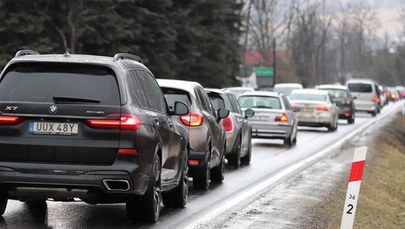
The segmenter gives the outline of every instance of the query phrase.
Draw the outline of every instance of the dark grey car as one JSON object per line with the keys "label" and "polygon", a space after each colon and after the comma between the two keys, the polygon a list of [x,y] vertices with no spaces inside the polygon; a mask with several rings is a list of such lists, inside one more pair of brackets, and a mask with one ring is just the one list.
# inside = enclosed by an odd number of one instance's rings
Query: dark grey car
{"label": "dark grey car", "polygon": [[169,105],[169,108],[174,107],[174,102],[178,100],[182,101],[189,106],[190,113],[178,117],[177,123],[189,129],[189,140],[190,154],[189,158],[190,174],[193,178],[193,183],[194,187],[205,190],[209,188],[211,180],[215,182],[222,182],[224,178],[225,166],[225,155],[226,143],[225,132],[220,122],[224,118],[228,116],[230,110],[222,109],[215,111],[211,103],[207,94],[199,83],[187,81],[178,80],[158,79],[158,82],[164,93]]}
{"label": "dark grey car", "polygon": [[347,120],[348,123],[351,124],[355,122],[355,107],[353,99],[350,92],[346,86],[338,85],[320,85],[316,88],[320,90],[325,90],[329,92],[330,97],[334,103],[335,103],[338,108],[339,115],[339,119],[343,119]]}
{"label": "dark grey car", "polygon": [[248,118],[253,116],[254,112],[251,108],[243,112],[234,94],[227,90],[213,89],[206,89],[208,95],[215,110],[217,110],[221,108],[230,110],[229,116],[225,118],[221,121],[226,133],[226,156],[229,160],[229,164],[237,168],[241,165],[241,161],[245,164],[249,164],[251,159],[252,148],[251,141],[252,129],[247,119]]}
{"label": "dark grey car", "polygon": [[140,61],[138,57],[128,54],[118,54],[113,57],[82,55],[41,55],[34,51],[25,50],[17,53],[15,58],[8,63],[0,77],[0,213],[4,213],[8,199],[15,199],[31,203],[45,204],[48,198],[59,201],[71,201],[76,197],[89,204],[106,203],[126,203],[128,218],[158,221],[162,196],[164,205],[171,207],[183,207],[187,201],[188,142],[186,129],[172,122],[172,116],[188,113],[187,105],[177,101],[173,112],[169,112],[163,94],[151,72]]}

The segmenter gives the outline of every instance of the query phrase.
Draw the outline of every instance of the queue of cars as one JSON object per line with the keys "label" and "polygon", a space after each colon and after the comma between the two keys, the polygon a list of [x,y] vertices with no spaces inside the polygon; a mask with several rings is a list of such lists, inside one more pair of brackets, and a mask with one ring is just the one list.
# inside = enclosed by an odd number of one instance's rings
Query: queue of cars
{"label": "queue of cars", "polygon": [[338,119],[346,119],[349,123],[354,123],[356,111],[366,111],[375,116],[386,102],[381,103],[382,94],[392,101],[405,95],[401,92],[392,96],[394,92],[390,88],[382,89],[372,80],[350,80],[346,86],[320,85],[315,89],[305,89],[299,84],[277,85],[274,92],[256,91],[248,88],[206,89],[196,82],[167,79],[156,79],[140,58],[132,54],[120,53],[113,57],[63,54],[43,55],[31,50],[20,50],[6,66],[0,76],[0,205],[0,216],[4,213],[9,199],[19,200],[31,205],[44,205],[46,200],[71,201],[76,197],[89,204],[108,203],[126,203],[127,218],[155,222],[159,219],[161,203],[170,208],[182,208],[187,204],[189,176],[193,181],[193,187],[206,191],[212,182],[224,181],[226,161],[237,169],[242,164],[249,164],[252,156],[252,138],[282,139],[287,148],[297,143],[298,126],[325,127],[330,131],[338,129]]}

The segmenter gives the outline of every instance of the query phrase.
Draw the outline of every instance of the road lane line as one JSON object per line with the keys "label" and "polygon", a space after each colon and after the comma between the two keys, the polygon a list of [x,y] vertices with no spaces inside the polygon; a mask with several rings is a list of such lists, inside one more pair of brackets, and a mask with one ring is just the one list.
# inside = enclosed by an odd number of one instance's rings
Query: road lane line
{"label": "road lane line", "polygon": [[199,216],[198,219],[186,225],[184,228],[198,228],[198,226],[204,223],[208,222],[223,213],[227,210],[235,206],[246,199],[266,189],[266,188],[279,182],[284,178],[293,174],[296,172],[301,170],[309,165],[311,165],[318,161],[324,156],[332,150],[338,149],[344,142],[352,138],[357,134],[365,130],[372,124],[390,115],[396,111],[401,107],[397,105],[390,110],[372,119],[351,133],[339,140],[329,147],[318,152],[308,158],[294,164],[285,169],[271,177],[256,185],[249,189],[245,190],[226,200],[220,202],[218,207],[212,210],[205,214]]}

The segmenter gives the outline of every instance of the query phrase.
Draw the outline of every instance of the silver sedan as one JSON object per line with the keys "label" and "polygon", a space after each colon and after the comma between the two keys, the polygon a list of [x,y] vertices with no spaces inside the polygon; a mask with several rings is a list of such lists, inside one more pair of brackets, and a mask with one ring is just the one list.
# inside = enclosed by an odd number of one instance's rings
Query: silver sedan
{"label": "silver sedan", "polygon": [[297,129],[298,121],[295,114],[292,110],[289,102],[286,96],[282,93],[274,92],[254,91],[256,92],[246,92],[239,96],[239,102],[242,108],[243,109],[252,109],[255,111],[255,115],[248,119],[250,124],[252,125],[252,138],[284,139],[284,144],[290,147],[296,143],[297,139]]}
{"label": "silver sedan", "polygon": [[301,89],[297,90],[293,90],[289,97],[293,110],[296,111],[298,119],[298,125],[302,126],[319,127],[327,127],[330,132],[337,130],[338,124],[338,109],[332,101],[328,92],[323,90],[309,89]]}

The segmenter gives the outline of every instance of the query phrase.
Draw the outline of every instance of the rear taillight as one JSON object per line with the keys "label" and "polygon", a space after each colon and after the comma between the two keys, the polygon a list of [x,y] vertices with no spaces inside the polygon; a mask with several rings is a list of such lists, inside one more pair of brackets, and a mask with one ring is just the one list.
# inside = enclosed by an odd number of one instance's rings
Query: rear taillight
{"label": "rear taillight", "polygon": [[389,92],[387,91],[385,92],[386,96],[389,96]]}
{"label": "rear taillight", "polygon": [[20,117],[14,116],[0,116],[0,125],[16,125],[22,122],[24,120]]}
{"label": "rear taillight", "polygon": [[331,106],[318,106],[317,105],[316,110],[321,111],[327,111],[331,110]]}
{"label": "rear taillight", "polygon": [[184,125],[189,126],[200,126],[202,125],[204,121],[204,118],[201,114],[197,113],[191,113],[186,115],[180,116],[180,119]]}
{"label": "rear taillight", "polygon": [[121,115],[117,114],[111,114],[104,118],[106,119],[101,119],[87,120],[87,125],[93,128],[106,129],[112,129],[131,130],[136,130],[140,129],[141,125],[141,123],[137,116],[130,114],[125,114]]}
{"label": "rear taillight", "polygon": [[221,120],[223,121],[221,121],[223,128],[224,126],[224,130],[227,132],[231,132],[233,129],[233,122],[232,118],[228,116],[229,117],[227,117]]}
{"label": "rear taillight", "polygon": [[191,165],[198,165],[199,164],[199,160],[190,159],[189,161],[188,159],[188,163]]}
{"label": "rear taillight", "polygon": [[122,154],[127,155],[136,154],[139,152],[135,149],[122,148],[118,150],[118,154]]}
{"label": "rear taillight", "polygon": [[276,116],[275,119],[276,122],[288,122],[288,116],[284,113],[280,116]]}
{"label": "rear taillight", "polygon": [[401,96],[405,96],[405,91],[403,91],[399,94],[401,94]]}
{"label": "rear taillight", "polygon": [[375,96],[373,96],[372,99],[373,102],[379,103],[380,102],[380,98],[379,98]]}
{"label": "rear taillight", "polygon": [[396,94],[391,94],[391,98],[396,99]]}

